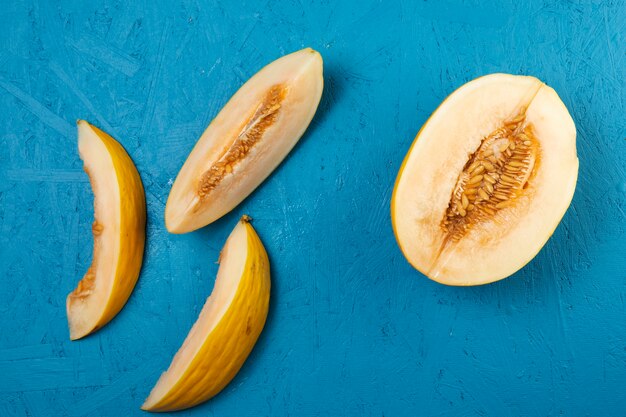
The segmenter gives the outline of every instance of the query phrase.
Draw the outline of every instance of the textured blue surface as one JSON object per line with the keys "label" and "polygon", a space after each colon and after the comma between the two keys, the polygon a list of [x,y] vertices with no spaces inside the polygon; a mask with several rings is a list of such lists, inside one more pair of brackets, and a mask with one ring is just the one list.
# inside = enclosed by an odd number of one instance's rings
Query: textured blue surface
{"label": "textured blue surface", "polygon": [[[272,259],[273,289],[268,323],[255,350],[235,380],[216,398],[179,416],[561,416],[626,416],[626,135],[624,98],[626,94],[626,5],[625,1],[563,2],[536,1],[468,2],[289,1],[284,2],[28,1],[5,0],[0,7],[0,270],[0,416],[142,416],[139,406],[185,337],[212,288],[219,250],[241,213],[250,213]],[[554,87],[570,110],[578,128],[579,180],[573,203],[551,240],[531,263],[512,278],[481,288],[449,288],[430,281],[408,266],[394,241],[389,216],[390,195],[398,168],[416,132],[442,99],[466,81],[493,71],[535,75]],[[168,235],[163,224],[164,205],[171,183],[199,135],[229,97],[260,67],[281,55],[307,46],[320,50],[325,60],[325,91],[315,120],[292,154],[256,192],[229,215],[209,227],[185,236]],[[69,342],[64,301],[90,263],[91,249],[92,194],[77,153],[75,119],[86,118],[120,140],[136,163],[146,187],[149,216],[147,247],[142,275],[126,307],[109,325],[85,341]]]}

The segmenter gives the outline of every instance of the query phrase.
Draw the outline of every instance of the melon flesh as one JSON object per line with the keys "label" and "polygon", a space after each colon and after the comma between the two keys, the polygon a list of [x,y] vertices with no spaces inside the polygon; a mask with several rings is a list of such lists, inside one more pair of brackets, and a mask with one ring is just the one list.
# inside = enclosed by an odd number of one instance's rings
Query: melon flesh
{"label": "melon flesh", "polygon": [[109,135],[83,120],[78,120],[78,143],[80,156],[84,163],[84,169],[88,174],[94,196],[94,221],[92,228],[94,243],[92,263],[84,277],[73,292],[68,295],[66,305],[71,340],[82,338],[100,328],[114,317],[123,307],[131,293],[139,276],[144,249],[146,212],[145,197],[140,177],[132,161],[122,146]]}
{"label": "melon flesh", "polygon": [[251,193],[277,166],[286,156],[303,134],[315,114],[323,90],[322,59],[318,52],[308,48],[280,58],[263,68],[241,87],[214,119],[198,141],[178,174],[168,198],[165,213],[166,228],[173,233],[185,233],[209,224],[230,211]]}
{"label": "melon flesh", "polygon": [[492,282],[509,276],[521,268],[534,257],[550,237],[570,204],[576,186],[578,167],[575,124],[555,91],[534,77],[494,74],[467,83],[447,98],[433,114],[419,132],[401,167],[393,193],[391,212],[394,231],[401,250],[412,265],[433,280],[450,285],[474,285]]}
{"label": "melon flesh", "polygon": [[231,381],[242,366],[257,340],[264,326],[269,306],[270,284],[269,259],[259,238],[245,215],[230,235],[220,255],[220,265],[213,290],[182,346],[176,354],[169,368],[160,378],[142,407],[146,411],[170,411],[188,408],[207,400],[217,394]]}

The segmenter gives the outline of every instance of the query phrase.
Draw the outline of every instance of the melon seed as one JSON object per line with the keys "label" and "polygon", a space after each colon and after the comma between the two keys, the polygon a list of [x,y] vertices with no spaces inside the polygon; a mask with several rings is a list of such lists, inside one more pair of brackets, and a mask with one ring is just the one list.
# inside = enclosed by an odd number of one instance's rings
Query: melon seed
{"label": "melon seed", "polygon": [[104,228],[102,224],[101,224],[96,221],[94,221],[92,225],[92,232],[94,236],[97,236],[101,234]]}

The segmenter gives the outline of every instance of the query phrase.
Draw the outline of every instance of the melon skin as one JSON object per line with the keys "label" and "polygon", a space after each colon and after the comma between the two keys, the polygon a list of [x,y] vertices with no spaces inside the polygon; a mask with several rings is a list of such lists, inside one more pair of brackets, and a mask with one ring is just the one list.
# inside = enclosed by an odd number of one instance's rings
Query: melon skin
{"label": "melon skin", "polygon": [[207,300],[196,322],[166,372],[162,375],[141,408],[146,411],[161,412],[190,408],[207,400],[218,394],[236,375],[252,350],[265,324],[269,305],[271,285],[269,259],[260,239],[251,225],[248,216],[243,216],[229,237],[220,255],[220,265],[213,291]]}
{"label": "melon skin", "polygon": [[[574,194],[578,170],[578,159],[576,153],[576,128],[567,109],[554,90],[533,77],[504,74],[492,74],[469,82],[450,95],[437,109],[422,127],[405,158],[397,176],[391,203],[392,225],[399,247],[412,266],[433,280],[448,285],[478,285],[492,282],[508,277],[526,265],[540,250],[555,230],[568,207]],[[474,154],[487,137],[524,109],[524,126],[530,127],[537,142],[536,162],[526,186],[508,208],[499,211],[488,221],[475,225],[457,242],[448,242],[440,222],[451,205],[451,197],[470,156]]]}
{"label": "melon skin", "polygon": [[74,291],[67,296],[66,307],[71,340],[80,339],[103,327],[123,308],[133,290],[138,279],[142,263],[145,241],[146,208],[144,189],[136,167],[122,145],[106,133],[82,119],[77,122],[79,137],[79,152],[90,180],[94,196],[94,215],[95,219],[92,229],[94,240],[92,263],[85,276]]}
{"label": "melon skin", "polygon": [[233,96],[210,124],[197,142],[178,174],[168,197],[165,212],[166,228],[172,233],[186,233],[210,224],[232,210],[259,186],[290,152],[308,127],[318,107],[323,89],[323,62],[320,54],[309,47],[282,57],[264,67],[244,84]]}

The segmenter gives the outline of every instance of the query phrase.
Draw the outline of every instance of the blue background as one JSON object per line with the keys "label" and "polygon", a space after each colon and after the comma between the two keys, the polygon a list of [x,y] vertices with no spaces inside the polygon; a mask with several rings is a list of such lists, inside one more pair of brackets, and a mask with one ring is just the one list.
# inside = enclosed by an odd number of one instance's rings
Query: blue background
{"label": "blue background", "polygon": [[[567,2],[508,1],[489,4],[479,1],[262,1],[258,2],[54,1],[2,1],[0,16],[0,308],[0,416],[145,416],[138,408],[182,342],[213,286],[219,250],[240,214],[249,213],[271,257],[273,288],[267,327],[242,371],[220,395],[203,405],[176,415],[187,416],[622,416],[626,415],[626,135],[624,98],[626,91],[626,3],[622,1]],[[535,75],[556,89],[571,112],[578,128],[579,180],[573,203],[551,240],[530,264],[508,280],[481,287],[453,288],[433,283],[407,265],[394,240],[389,217],[390,197],[397,170],[419,127],[450,92],[473,78],[493,71]],[[325,91],[316,117],[298,146],[268,180],[233,212],[209,227],[181,237],[166,233],[163,221],[164,206],[171,184],[192,146],[216,113],[245,80],[273,59],[308,45],[320,51],[325,61]],[[92,194],[77,153],[75,119],[86,118],[120,140],[135,161],[145,185],[149,218],[143,272],[127,306],[107,327],[83,341],[69,342],[64,300],[91,263]]]}

